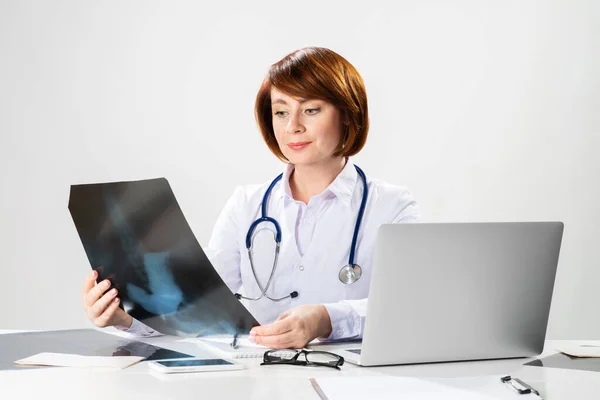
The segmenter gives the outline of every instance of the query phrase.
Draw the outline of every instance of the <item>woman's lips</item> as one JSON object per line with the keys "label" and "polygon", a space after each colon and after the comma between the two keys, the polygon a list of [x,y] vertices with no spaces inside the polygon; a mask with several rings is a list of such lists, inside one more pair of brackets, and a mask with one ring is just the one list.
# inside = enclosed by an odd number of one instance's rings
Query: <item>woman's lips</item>
{"label": "woman's lips", "polygon": [[288,143],[288,147],[293,150],[300,150],[308,146],[311,142],[294,142],[292,143]]}

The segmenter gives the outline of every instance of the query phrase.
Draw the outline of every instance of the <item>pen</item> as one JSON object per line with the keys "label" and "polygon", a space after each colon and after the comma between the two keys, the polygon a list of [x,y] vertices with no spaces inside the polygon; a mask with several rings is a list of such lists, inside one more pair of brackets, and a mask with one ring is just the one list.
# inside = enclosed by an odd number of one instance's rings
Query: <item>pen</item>
{"label": "pen", "polygon": [[[533,393],[537,396],[541,398],[540,393],[535,389],[520,379],[515,377],[507,376],[505,376],[500,378],[501,382],[509,384],[520,394],[524,394]],[[513,381],[518,383],[520,386],[524,388],[524,389],[517,387],[513,382]]]}
{"label": "pen", "polygon": [[232,342],[230,344],[231,347],[235,349],[237,349],[238,345],[237,344],[238,332],[235,332],[234,335]]}

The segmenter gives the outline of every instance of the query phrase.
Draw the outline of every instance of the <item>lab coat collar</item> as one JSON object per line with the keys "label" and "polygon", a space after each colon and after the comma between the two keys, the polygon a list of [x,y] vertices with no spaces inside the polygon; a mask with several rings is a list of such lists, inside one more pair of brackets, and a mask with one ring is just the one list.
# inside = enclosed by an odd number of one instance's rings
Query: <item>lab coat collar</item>
{"label": "lab coat collar", "polygon": [[[353,163],[347,158],[346,164],[340,173],[322,193],[321,195],[329,193],[340,199],[346,205],[350,206],[358,175]],[[278,191],[279,196],[293,200],[293,198],[289,182],[289,179],[294,169],[294,164],[288,163],[284,169],[280,187]]]}

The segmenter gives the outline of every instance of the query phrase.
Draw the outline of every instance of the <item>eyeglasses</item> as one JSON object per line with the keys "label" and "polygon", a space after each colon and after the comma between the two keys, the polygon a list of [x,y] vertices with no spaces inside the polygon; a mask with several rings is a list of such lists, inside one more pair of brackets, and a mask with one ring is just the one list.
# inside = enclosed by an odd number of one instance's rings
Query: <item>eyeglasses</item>
{"label": "eyeglasses", "polygon": [[291,364],[289,365],[309,365],[330,367],[339,370],[344,363],[344,358],[335,354],[323,351],[313,351],[286,349],[267,350],[263,356],[263,361],[262,365]]}

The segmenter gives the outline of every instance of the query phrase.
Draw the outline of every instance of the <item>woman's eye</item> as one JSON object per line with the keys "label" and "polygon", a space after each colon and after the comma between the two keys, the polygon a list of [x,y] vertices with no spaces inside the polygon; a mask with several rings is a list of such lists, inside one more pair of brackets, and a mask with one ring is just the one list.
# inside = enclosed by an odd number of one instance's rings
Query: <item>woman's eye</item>
{"label": "woman's eye", "polygon": [[320,108],[311,108],[306,110],[306,113],[310,115],[318,113],[320,110]]}
{"label": "woman's eye", "polygon": [[281,117],[285,116],[285,111],[277,111],[273,114],[276,116]]}

